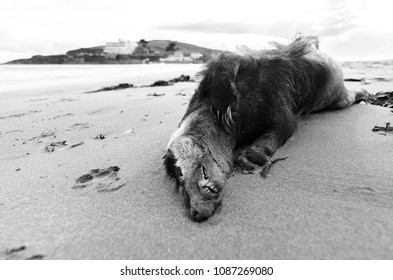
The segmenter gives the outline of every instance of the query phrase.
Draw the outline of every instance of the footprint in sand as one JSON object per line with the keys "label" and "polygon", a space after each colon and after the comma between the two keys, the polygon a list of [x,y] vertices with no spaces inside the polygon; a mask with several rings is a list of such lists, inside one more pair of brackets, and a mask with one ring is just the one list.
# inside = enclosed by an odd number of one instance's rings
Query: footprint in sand
{"label": "footprint in sand", "polygon": [[23,117],[24,116],[33,114],[41,112],[43,110],[31,110],[33,111],[29,111],[25,113],[23,113],[15,114],[7,116],[1,116],[0,119],[15,118]]}
{"label": "footprint in sand", "polygon": [[74,130],[77,129],[81,130],[82,129],[86,129],[90,127],[89,123],[85,122],[87,123],[76,123],[70,126],[67,130],[68,131]]}
{"label": "footprint in sand", "polygon": [[67,145],[66,141],[62,141],[58,142],[53,142],[45,146],[45,151],[48,152],[52,152],[56,150],[54,149],[61,148],[67,146]]}
{"label": "footprint in sand", "polygon": [[117,166],[112,166],[107,168],[101,169],[93,169],[87,174],[81,176],[75,180],[76,184],[71,187],[74,189],[80,189],[92,186],[99,192],[108,192],[117,190],[124,186],[128,182],[121,181],[118,175],[118,171],[121,169]]}

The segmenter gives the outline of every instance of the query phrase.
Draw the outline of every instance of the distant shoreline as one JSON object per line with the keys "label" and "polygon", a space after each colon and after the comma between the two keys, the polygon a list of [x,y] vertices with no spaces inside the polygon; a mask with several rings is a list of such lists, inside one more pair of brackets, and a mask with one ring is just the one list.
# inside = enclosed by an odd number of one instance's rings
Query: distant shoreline
{"label": "distant shoreline", "polygon": [[90,62],[85,62],[55,63],[43,63],[23,62],[12,62],[0,63],[0,65],[131,65],[136,64],[134,65],[147,64],[201,64],[205,63],[202,61],[198,61],[188,62],[190,61],[184,62],[179,61],[173,62],[141,62],[117,62],[110,61],[106,62],[96,62],[98,63]]}
{"label": "distant shoreline", "polygon": [[[116,48],[114,49],[107,46],[100,46],[85,48],[81,48],[68,51],[64,54],[48,55],[35,55],[30,58],[17,59],[6,62],[3,64],[133,64],[156,63],[204,63],[216,50],[171,40],[154,40],[148,41],[141,39],[135,48]],[[109,44],[116,44],[114,43],[106,43]]]}

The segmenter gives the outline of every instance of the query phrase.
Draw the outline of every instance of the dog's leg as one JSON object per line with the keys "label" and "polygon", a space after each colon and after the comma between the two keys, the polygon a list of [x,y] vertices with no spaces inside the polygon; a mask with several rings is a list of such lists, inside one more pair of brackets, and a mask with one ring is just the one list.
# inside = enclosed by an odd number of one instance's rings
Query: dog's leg
{"label": "dog's leg", "polygon": [[237,153],[235,164],[239,167],[245,169],[251,170],[256,168],[259,166],[263,166],[276,151],[280,147],[292,136],[296,128],[296,118],[293,113],[288,111],[285,115],[281,115],[281,117],[267,130],[257,139],[249,146],[241,149]]}
{"label": "dog's leg", "polygon": [[336,101],[331,105],[330,105],[328,109],[343,109],[348,107],[357,102],[364,101],[368,102],[370,98],[370,94],[365,90],[357,91],[351,91],[344,88],[342,91],[342,93]]}

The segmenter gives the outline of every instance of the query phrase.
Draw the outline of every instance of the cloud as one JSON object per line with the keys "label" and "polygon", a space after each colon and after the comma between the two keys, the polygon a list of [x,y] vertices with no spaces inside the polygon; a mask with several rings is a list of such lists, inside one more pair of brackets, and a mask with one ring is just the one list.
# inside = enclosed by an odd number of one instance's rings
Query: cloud
{"label": "cloud", "polygon": [[166,25],[158,26],[155,28],[166,31],[189,32],[203,34],[230,34],[234,35],[243,34],[250,34],[264,36],[274,36],[278,37],[291,38],[297,34],[300,31],[305,34],[310,34],[327,37],[336,36],[361,27],[359,23],[356,22],[357,18],[356,16],[347,14],[343,11],[334,17],[328,17],[315,21],[292,19],[285,19],[275,22],[271,22],[267,24],[230,22],[218,22],[212,21],[187,23],[176,25]]}
{"label": "cloud", "polygon": [[393,32],[391,31],[387,33],[376,32],[373,30],[354,30],[340,37],[332,37],[322,41],[322,50],[330,54],[338,60],[376,60],[393,59],[393,41],[389,38],[393,38]]}
{"label": "cloud", "polygon": [[156,4],[149,2],[118,0],[114,1],[104,0],[97,3],[92,0],[67,1],[55,0],[37,0],[32,3],[21,0],[5,0],[9,5],[4,5],[0,11],[0,53],[0,62],[22,57],[27,54],[53,54],[64,53],[71,49],[100,45],[119,38],[137,41],[141,38],[148,40],[157,39],[168,39],[181,41],[217,49],[235,50],[237,46],[245,45],[258,49],[263,48],[267,42],[273,40],[285,43],[300,31],[306,35],[319,35],[323,45],[340,55],[340,47],[346,55],[355,55],[358,48],[360,53],[364,54],[371,38],[377,46],[368,51],[370,53],[377,49],[386,53],[392,52],[383,45],[392,46],[391,39],[381,34],[391,34],[391,18],[389,6],[379,2],[388,0],[371,1],[365,0],[332,0],[314,1],[308,0],[286,1],[267,1],[242,0],[241,5],[230,1],[225,4],[218,1],[202,0],[192,7],[192,14],[181,0],[168,0],[162,8],[152,9]]}
{"label": "cloud", "polygon": [[204,22],[198,22],[178,24],[166,25],[161,25],[156,27],[157,29],[188,32],[206,33],[229,34],[255,34],[258,30],[258,26],[254,24],[247,23],[233,22],[206,21]]}
{"label": "cloud", "polygon": [[317,21],[313,27],[317,32],[318,30],[320,36],[329,37],[334,36],[338,36],[347,32],[358,29],[364,27],[361,21],[360,14],[360,10],[365,8],[363,0],[353,1],[341,1],[331,0],[326,3],[326,12],[325,16],[321,18],[321,20]]}
{"label": "cloud", "polygon": [[[305,34],[311,34],[326,37],[338,36],[350,31],[364,27],[364,19],[361,18],[362,11],[366,10],[366,0],[343,0],[339,1],[333,0],[328,0],[317,4],[311,3],[298,7],[297,13],[283,13],[282,7],[272,6],[270,15],[267,10],[263,10],[266,15],[257,18],[253,17],[245,18],[244,13],[240,13],[236,20],[232,21],[216,19],[200,20],[189,20],[181,24],[167,24],[156,27],[158,30],[169,31],[188,32],[200,34],[231,34],[235,35],[242,34],[251,34],[263,36],[278,36],[286,38],[291,38],[299,31]],[[278,14],[272,18],[271,14]],[[289,3],[284,3],[288,7]]]}

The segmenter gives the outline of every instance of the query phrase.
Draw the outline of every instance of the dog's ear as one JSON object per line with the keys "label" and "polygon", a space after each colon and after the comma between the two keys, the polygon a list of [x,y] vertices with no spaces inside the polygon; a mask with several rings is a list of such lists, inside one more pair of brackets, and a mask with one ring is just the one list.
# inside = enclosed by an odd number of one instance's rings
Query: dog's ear
{"label": "dog's ear", "polygon": [[231,85],[233,93],[237,96],[237,101],[238,103],[238,99],[240,95],[236,88],[236,79],[239,71],[240,65],[241,64],[237,64],[234,69],[234,77],[232,82],[231,80]]}
{"label": "dog's ear", "polygon": [[168,175],[172,177],[176,177],[176,160],[172,151],[170,150],[168,150],[166,154],[163,156],[164,162],[163,162],[166,169]]}
{"label": "dog's ear", "polygon": [[239,71],[240,65],[241,64],[237,64],[234,69],[234,82],[236,82],[236,79]]}

